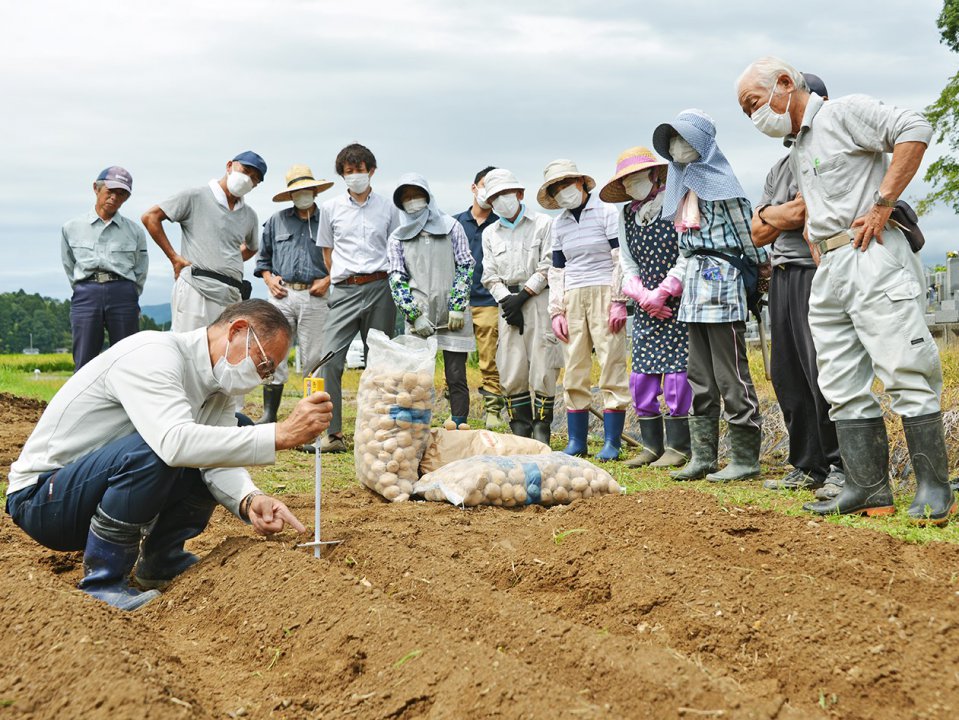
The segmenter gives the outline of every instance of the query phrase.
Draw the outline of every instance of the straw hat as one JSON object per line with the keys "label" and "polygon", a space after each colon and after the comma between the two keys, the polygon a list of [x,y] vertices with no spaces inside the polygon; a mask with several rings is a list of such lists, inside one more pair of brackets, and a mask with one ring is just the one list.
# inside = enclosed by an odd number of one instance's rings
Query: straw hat
{"label": "straw hat", "polygon": [[[633,200],[626,191],[622,181],[626,176],[651,168],[667,168],[669,163],[660,159],[648,148],[641,146],[637,146],[622,152],[617,159],[616,170],[612,179],[608,181],[598,195],[602,201],[612,203],[623,202]],[[664,171],[660,171],[660,178],[664,179],[665,175]]]}
{"label": "straw hat", "polygon": [[559,205],[548,192],[548,188],[553,184],[568,178],[584,178],[586,192],[590,192],[596,184],[593,178],[579,171],[575,163],[567,159],[558,159],[549,163],[544,170],[544,181],[537,194],[537,199],[540,205],[547,209],[559,209]]}
{"label": "straw hat", "polygon": [[484,187],[486,191],[486,196],[488,201],[493,199],[493,197],[506,191],[525,191],[524,187],[517,179],[513,173],[506,169],[498,168],[487,173],[484,179]]}
{"label": "straw hat", "polygon": [[296,191],[315,188],[318,192],[322,192],[333,186],[334,182],[321,179],[319,180],[315,179],[310,168],[303,164],[297,164],[290,167],[286,174],[286,189],[273,197],[273,202],[280,202],[291,201],[291,193]]}

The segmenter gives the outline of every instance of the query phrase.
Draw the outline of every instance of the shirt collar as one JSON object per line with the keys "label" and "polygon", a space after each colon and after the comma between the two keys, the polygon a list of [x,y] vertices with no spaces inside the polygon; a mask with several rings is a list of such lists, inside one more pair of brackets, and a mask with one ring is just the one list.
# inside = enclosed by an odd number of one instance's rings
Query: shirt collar
{"label": "shirt collar", "polygon": [[783,142],[786,147],[791,147],[811,126],[814,118],[824,103],[824,99],[815,93],[810,93],[801,123],[800,131],[796,134],[790,134],[785,137]]}
{"label": "shirt collar", "polygon": [[183,333],[177,333],[180,337],[191,365],[195,368],[201,388],[208,394],[220,391],[220,387],[212,372],[212,359],[210,355],[207,334],[207,327],[202,327],[195,330]]}
{"label": "shirt collar", "polygon": [[509,229],[514,229],[526,219],[526,203],[521,201],[519,213],[514,221],[510,221],[505,218],[499,217],[497,219],[503,226]]}
{"label": "shirt collar", "polygon": [[[307,222],[300,217],[296,212],[296,208],[292,206],[285,210],[288,216],[297,220],[301,222]],[[310,216],[310,220],[316,219],[320,212],[319,205],[315,203],[314,205],[314,209]]]}
{"label": "shirt collar", "polygon": [[113,216],[109,221],[104,221],[97,213],[95,209],[89,212],[88,217],[88,221],[90,225],[94,225],[98,221],[102,222],[105,227],[116,221],[118,221],[119,215],[118,213]]}
{"label": "shirt collar", "polygon": [[371,190],[369,195],[367,197],[366,201],[362,204],[356,201],[354,197],[347,190],[346,195],[347,200],[353,205],[357,207],[365,207],[371,203],[375,196],[375,192]]}
{"label": "shirt collar", "polygon": [[[581,212],[585,212],[588,210],[593,210],[600,206],[602,201],[598,198],[598,193],[590,192],[588,196],[587,201],[583,207]],[[563,209],[561,217],[568,218],[575,221],[575,217],[571,209]]]}
{"label": "shirt collar", "polygon": [[[217,203],[226,209],[230,211],[228,200],[225,192],[224,192],[217,179],[213,179],[209,181],[210,189]],[[244,206],[244,202],[243,198],[238,198],[232,210],[234,211],[238,210]]]}

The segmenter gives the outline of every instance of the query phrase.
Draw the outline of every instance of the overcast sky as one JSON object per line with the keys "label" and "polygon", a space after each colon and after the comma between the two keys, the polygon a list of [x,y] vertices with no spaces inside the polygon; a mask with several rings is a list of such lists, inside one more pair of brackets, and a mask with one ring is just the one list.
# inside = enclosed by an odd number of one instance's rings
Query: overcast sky
{"label": "overcast sky", "polygon": [[[414,170],[427,176],[443,209],[452,214],[468,207],[472,174],[488,164],[511,168],[535,197],[547,161],[568,156],[601,184],[611,176],[617,155],[626,147],[651,144],[652,129],[687,107],[701,107],[716,119],[720,144],[753,201],[759,197],[766,171],[785,149],[756,131],[737,105],[733,84],[740,71],[756,57],[773,53],[824,78],[832,97],[864,92],[896,105],[921,109],[936,99],[959,59],[941,46],[935,24],[942,0],[861,4],[808,0],[795,6],[763,0],[690,0],[684,3],[497,1],[457,3],[428,0],[341,2],[298,0],[89,3],[35,0],[0,6],[0,124],[5,170],[0,178],[0,238],[6,262],[0,268],[0,292],[22,289],[64,299],[71,295],[58,253],[61,224],[93,208],[92,181],[103,167],[119,163],[134,174],[134,193],[121,212],[132,218],[171,194],[221,176],[226,161],[244,149],[259,151],[270,165],[266,181],[247,197],[262,221],[282,206],[270,202],[290,164],[301,162],[338,183],[320,199],[345,190],[332,165],[340,147],[355,140],[371,147],[378,160],[374,190],[389,193],[400,174]],[[959,249],[956,216],[942,208],[924,219],[926,265],[940,261],[947,249]],[[167,303],[172,285],[171,265],[149,239],[151,269],[141,304]],[[907,199],[924,193],[918,180],[906,192]],[[934,145],[926,155],[924,167],[942,151]]]}

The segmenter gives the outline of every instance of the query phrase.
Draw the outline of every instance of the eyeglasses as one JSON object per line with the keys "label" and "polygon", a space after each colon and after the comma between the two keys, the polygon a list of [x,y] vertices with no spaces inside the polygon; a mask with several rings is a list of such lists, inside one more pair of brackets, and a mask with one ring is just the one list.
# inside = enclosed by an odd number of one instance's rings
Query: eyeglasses
{"label": "eyeglasses", "polygon": [[253,327],[249,327],[249,333],[253,338],[263,358],[262,362],[256,363],[256,369],[260,377],[268,384],[272,384],[276,370],[276,366],[273,360],[269,358],[252,328]]}

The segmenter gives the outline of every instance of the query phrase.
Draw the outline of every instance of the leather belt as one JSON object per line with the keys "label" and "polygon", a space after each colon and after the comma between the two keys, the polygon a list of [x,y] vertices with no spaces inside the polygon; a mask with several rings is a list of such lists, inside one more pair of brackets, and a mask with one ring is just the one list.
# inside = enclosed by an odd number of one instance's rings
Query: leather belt
{"label": "leather belt", "polygon": [[309,290],[312,284],[312,283],[286,282],[285,285],[287,288],[298,291]]}
{"label": "leather belt", "polygon": [[85,281],[91,281],[101,284],[125,279],[111,272],[97,270],[87,277]]}
{"label": "leather belt", "polygon": [[849,231],[843,231],[823,240],[817,242],[816,245],[819,251],[820,255],[824,255],[829,252],[850,245],[853,239]]}
{"label": "leather belt", "polygon": [[242,291],[243,285],[242,281],[220,273],[199,268],[193,267],[191,271],[192,275],[196,277],[205,277],[217,280],[217,281]]}
{"label": "leather belt", "polygon": [[361,285],[376,281],[383,280],[388,277],[388,273],[385,271],[380,271],[369,274],[358,274],[350,276],[336,283],[336,285]]}

